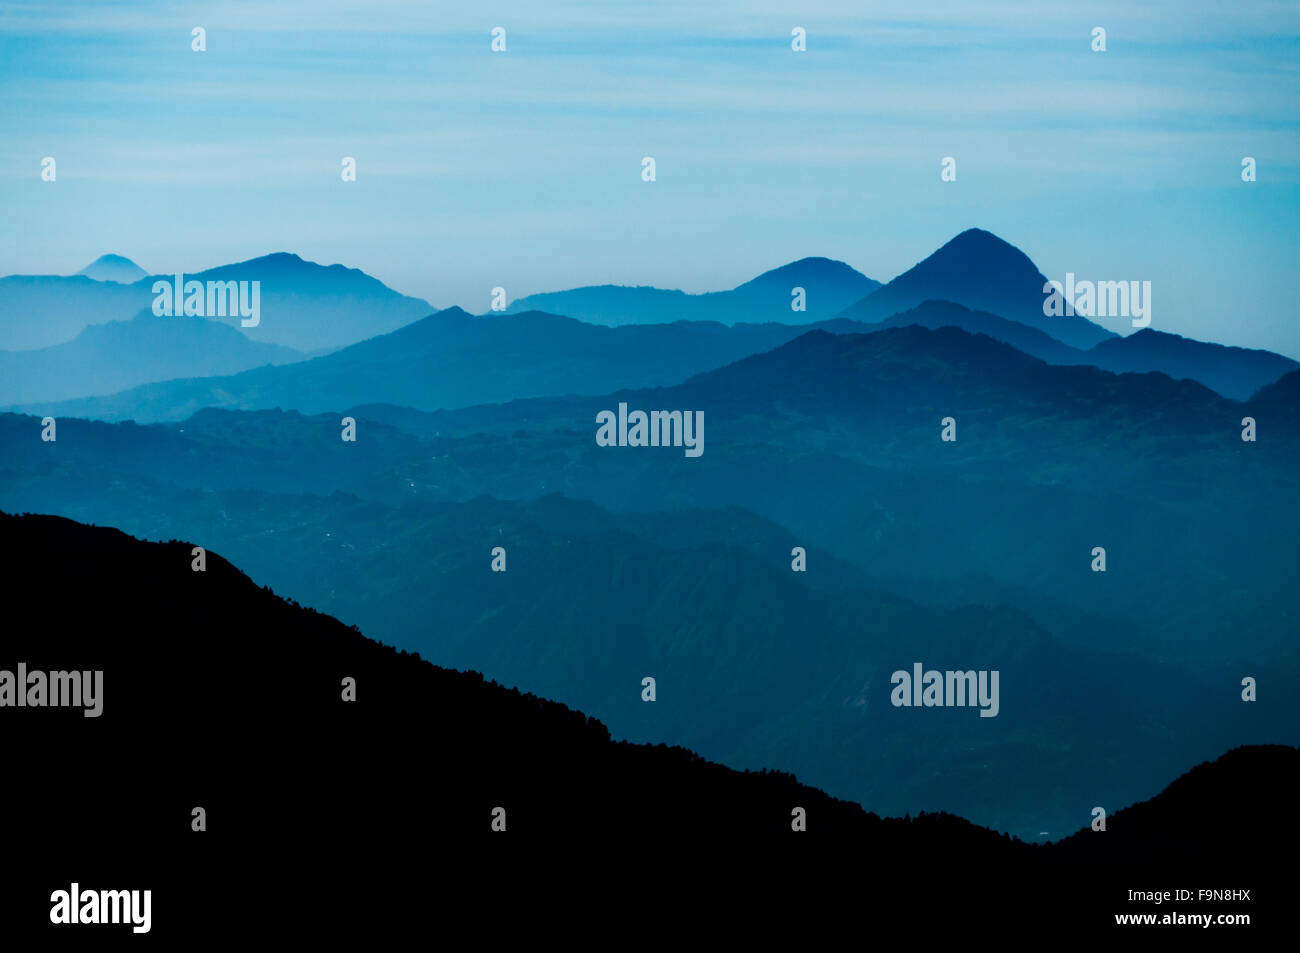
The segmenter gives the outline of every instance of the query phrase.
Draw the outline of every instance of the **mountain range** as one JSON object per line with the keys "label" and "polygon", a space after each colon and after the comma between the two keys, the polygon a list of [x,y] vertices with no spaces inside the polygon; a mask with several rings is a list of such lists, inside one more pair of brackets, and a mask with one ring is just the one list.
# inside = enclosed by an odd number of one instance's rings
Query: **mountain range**
{"label": "mountain range", "polygon": [[[233,326],[255,341],[284,346],[308,353],[341,347],[397,328],[435,310],[425,301],[401,295],[361,271],[338,265],[323,266],[288,253],[277,253],[184,275],[184,281],[260,281],[260,324],[242,329],[239,316],[212,319]],[[0,279],[0,350],[33,350],[72,341],[86,326],[131,319],[143,310],[152,310],[154,281],[173,281],[174,275],[148,275],[129,284],[98,280],[83,274],[74,276],[11,276]]]}
{"label": "mountain range", "polygon": [[[669,324],[681,320],[721,322],[725,324],[773,322],[787,324],[808,324],[831,317],[879,287],[880,283],[861,274],[843,262],[811,256],[771,270],[730,290],[698,294],[648,287],[601,285],[526,296],[511,303],[507,310],[513,313],[537,311],[561,314],[589,323],[612,326],[631,324]],[[793,310],[795,288],[803,288],[802,310]]]}
{"label": "mountain range", "polygon": [[156,380],[161,368],[171,375],[191,377],[232,374],[257,366],[290,363],[303,359],[303,354],[285,346],[255,341],[226,324],[197,317],[157,317],[148,309],[128,320],[89,325],[68,343],[26,351],[0,351],[0,404],[58,401],[116,392]]}
{"label": "mountain range", "polygon": [[[169,427],[105,427],[62,417],[58,452],[38,442],[39,418],[0,415],[0,440],[6,448],[5,505],[39,509],[59,504],[51,464],[85,476],[107,466],[104,483],[116,483],[125,469],[191,486],[254,487],[270,492],[351,493],[393,504],[413,499],[466,500],[482,493],[521,500],[560,491],[620,511],[740,504],[870,571],[886,588],[925,600],[992,599],[1023,606],[1052,631],[1087,641],[1102,609],[1105,631],[1186,652],[1211,652],[1218,641],[1210,618],[1236,619],[1242,644],[1274,651],[1285,642],[1297,451],[1293,372],[1242,406],[1197,385],[1157,375],[1117,375],[1087,367],[1053,368],[984,336],[911,326],[863,335],[811,334],[670,388],[522,401],[425,414],[406,408],[362,404],[315,417],[269,412],[242,414],[207,411]],[[630,406],[707,408],[707,447],[697,461],[677,451],[598,448],[593,440],[595,413],[622,402]],[[1169,565],[1174,550],[1179,572],[1110,574],[1105,604],[1076,575],[1080,557],[1098,543],[1123,553],[1125,566]],[[358,418],[363,454],[338,439],[344,414]],[[1242,414],[1254,414],[1267,438],[1248,444],[1240,439]],[[959,439],[940,441],[941,420],[952,414]]]}
{"label": "mountain range", "polygon": [[[910,272],[858,300],[939,290],[967,301],[929,298],[870,322],[839,316],[808,324],[694,321],[606,326],[541,312],[475,316],[450,308],[308,360],[249,338],[234,325],[144,315],[87,328],[66,345],[4,356],[5,386],[98,389],[176,365],[188,374],[219,361],[259,361],[236,374],[145,382],[107,396],[30,399],[26,414],[0,414],[0,509],[58,514],[156,539],[192,538],[230,557],[279,591],[397,646],[577,707],[631,741],[680,744],[732,768],[789,770],[831,794],[889,813],[943,809],[1028,840],[1069,830],[1089,800],[1119,807],[1152,795],[1167,778],[1240,743],[1295,743],[1300,707],[1278,687],[1300,677],[1300,656],[1292,638],[1300,373],[1288,359],[1147,330],[1121,339],[1073,323],[1074,345],[1048,320],[979,310],[977,264],[1009,285],[1043,277],[1021,253],[985,233],[964,233]],[[888,703],[888,673],[914,662],[1002,671],[1008,693],[995,720],[956,710],[922,721]],[[707,422],[698,459],[675,448],[604,447],[593,438],[598,413],[620,407],[699,411]],[[649,708],[621,685],[659,672],[661,699]],[[285,255],[284,272],[335,281],[347,278]],[[1260,699],[1244,704],[1239,687],[1245,675],[1260,678]],[[509,574],[485,568],[495,546],[509,551]],[[760,292],[774,297],[792,277],[779,269]],[[1023,292],[982,289],[1007,309]],[[57,416],[58,440],[42,439],[45,415]],[[356,442],[340,440],[343,417],[355,418]],[[791,571],[796,549],[806,551],[809,571]],[[1259,439],[1241,439],[1248,417]]]}
{"label": "mountain range", "polygon": [[[1251,407],[1271,436],[1256,446],[1240,441],[1240,406],[1192,382],[1045,364],[989,337],[909,325],[867,334],[812,333],[671,387],[523,401],[435,413],[357,408],[358,443],[339,441],[340,415],[206,410],[179,424],[144,426],[62,419],[57,444],[41,443],[39,419],[0,415],[0,508],[59,513],[153,537],[208,540],[293,597],[454,666],[475,668],[593,713],[627,738],[680,742],[732,766],[792,769],[835,794],[894,810],[947,809],[1025,837],[1061,828],[1091,777],[1119,778],[1107,801],[1130,804],[1167,776],[1236,743],[1292,739],[1300,714],[1281,698],[1244,706],[1233,689],[1244,672],[1300,672],[1288,627],[1296,524],[1294,430],[1265,400]],[[897,723],[880,690],[890,658],[911,652],[1004,671],[1020,699],[976,745],[963,722]],[[596,447],[595,411],[622,402],[634,407],[706,407],[708,448],[694,461],[673,450]],[[640,706],[607,694],[628,667],[667,671],[682,693],[648,724]],[[479,571],[497,542],[509,550],[512,576]],[[792,547],[804,545],[816,567],[806,582],[788,567]],[[1111,572],[1090,572],[1093,545],[1107,547]],[[936,753],[932,767],[906,760],[908,746]],[[958,440],[939,440],[945,413],[957,419]],[[550,498],[557,490],[607,512]],[[620,618],[613,642],[603,620]],[[1268,390],[1288,393],[1290,375]]]}
{"label": "mountain range", "polygon": [[[197,335],[202,325],[182,320],[166,337],[166,349],[131,337],[156,335],[157,322],[145,321],[116,335],[86,335],[70,350],[8,359],[13,381],[0,390],[0,404],[35,413],[144,421],[180,420],[208,406],[244,409],[289,408],[311,413],[348,406],[382,403],[428,411],[522,398],[675,384],[690,376],[778,346],[811,329],[850,334],[908,326],[953,327],[994,338],[1053,365],[1089,365],[1118,372],[1160,373],[1197,382],[1241,402],[1300,364],[1278,354],[1197,341],[1149,328],[1121,338],[1080,319],[1046,318],[1026,307],[1027,287],[1043,277],[1020,251],[986,232],[970,230],[888,285],[876,288],[838,317],[800,323],[817,315],[773,311],[760,301],[788,297],[787,283],[798,279],[817,287],[812,279],[823,272],[843,276],[841,264],[810,258],[767,273],[715,300],[732,302],[718,311],[727,319],[625,324],[617,312],[592,310],[599,302],[581,290],[544,297],[547,303],[575,307],[582,318],[530,311],[472,317],[458,308],[447,309],[343,348],[309,352],[319,359],[292,364],[292,353],[245,347],[237,336]],[[305,325],[319,319],[311,302],[326,298],[333,315],[352,307],[351,331],[330,339],[359,335],[376,307],[395,307],[374,280],[337,266],[327,269],[281,254],[204,274],[227,279],[253,273],[280,274],[278,298],[301,327],[291,337],[308,343],[325,339]],[[1020,314],[1024,321],[966,306],[987,301]],[[641,319],[693,313],[690,308],[641,312]],[[737,318],[770,313],[782,320],[756,324]],[[652,289],[614,289],[613,294],[673,294]],[[106,368],[99,375],[59,370],[95,366]],[[152,354],[148,361],[131,358],[131,349]],[[1062,338],[1096,342],[1083,349]],[[920,298],[923,294],[949,294],[951,299]],[[355,303],[372,291],[375,301]]]}
{"label": "mountain range", "polygon": [[180,420],[205,407],[246,409],[291,408],[307,413],[364,403],[389,403],[427,410],[553,394],[602,392],[622,387],[669,385],[697,373],[781,344],[800,334],[804,328],[778,324],[725,326],[714,322],[679,322],[668,325],[604,327],[545,313],[473,316],[456,307],[418,320],[398,330],[290,367],[261,367],[231,376],[158,382],[111,395],[43,405],[48,412],[106,419],[132,419],[142,422]]}
{"label": "mountain range", "polygon": [[[971,310],[952,302],[930,300],[866,328],[904,327],[913,324],[931,328],[956,327],[972,333],[983,334],[1051,364],[1092,366],[1120,373],[1160,372],[1172,378],[1194,380],[1229,398],[1244,401],[1285,374],[1300,368],[1300,362],[1268,351],[1227,346],[1195,340],[1145,327],[1129,335],[1108,337],[1086,350],[1070,347],[1038,329],[985,312]],[[818,326],[838,333],[861,331],[865,325],[850,321],[829,321]]]}

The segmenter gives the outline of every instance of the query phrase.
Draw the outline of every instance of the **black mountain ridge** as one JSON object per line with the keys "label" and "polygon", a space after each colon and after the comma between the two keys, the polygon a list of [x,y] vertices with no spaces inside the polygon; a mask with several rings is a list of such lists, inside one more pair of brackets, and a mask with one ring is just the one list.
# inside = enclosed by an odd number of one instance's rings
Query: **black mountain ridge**
{"label": "black mountain ridge", "polygon": [[[101,716],[85,719],[80,709],[7,708],[6,759],[40,784],[14,785],[6,793],[7,843],[26,857],[23,884],[0,897],[0,912],[11,937],[50,929],[50,892],[76,881],[97,887],[152,887],[155,939],[232,933],[271,923],[328,887],[350,891],[325,921],[301,920],[298,933],[374,928],[375,909],[359,902],[368,883],[397,891],[414,861],[471,879],[502,864],[512,843],[564,845],[549,861],[553,876],[571,876],[633,850],[632,876],[662,876],[678,861],[672,846],[726,845],[730,874],[747,882],[763,844],[762,875],[789,878],[788,863],[812,864],[804,875],[818,880],[854,857],[859,902],[878,912],[918,911],[938,894],[948,912],[976,896],[1020,923],[1069,915],[1072,933],[1111,926],[1129,888],[1175,872],[1190,885],[1219,886],[1230,869],[1234,886],[1253,888],[1254,932],[1269,930],[1270,867],[1300,847],[1293,802],[1300,751],[1285,747],[1242,748],[1191,772],[1153,800],[1114,815],[1105,833],[1085,831],[1060,845],[1034,848],[944,814],[884,820],[778,774],[728,771],[681,749],[623,744],[584,714],[392,650],[325,616],[284,602],[209,552],[205,572],[192,572],[189,543],[145,544],[120,533],[49,517],[0,515],[0,568],[11,592],[43,612],[6,639],[0,669],[103,671]],[[462,895],[490,908],[491,900],[448,884],[441,899]],[[806,809],[807,832],[791,830],[793,809]],[[389,903],[379,906],[393,921],[418,922]],[[490,827],[497,807],[506,809],[506,832]],[[242,886],[238,913],[220,904]],[[344,701],[341,685],[354,678],[356,701]],[[195,807],[203,807],[206,830],[193,830]]]}

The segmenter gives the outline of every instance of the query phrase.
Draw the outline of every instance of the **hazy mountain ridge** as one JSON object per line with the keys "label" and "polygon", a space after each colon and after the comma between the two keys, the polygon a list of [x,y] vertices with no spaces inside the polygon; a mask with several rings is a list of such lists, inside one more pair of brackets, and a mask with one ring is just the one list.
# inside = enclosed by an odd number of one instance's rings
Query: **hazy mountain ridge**
{"label": "hazy mountain ridge", "polygon": [[[404,412],[405,425],[420,432],[453,435],[585,429],[601,407],[699,407],[709,411],[708,439],[720,443],[774,443],[790,449],[823,450],[871,463],[939,468],[976,465],[996,473],[1014,464],[1041,481],[1075,481],[1087,486],[1122,478],[1125,472],[1097,459],[1091,443],[1121,441],[1131,446],[1125,457],[1157,480],[1198,479],[1201,452],[1239,456],[1247,467],[1266,465],[1277,478],[1286,472],[1276,466],[1297,456],[1292,441],[1274,440],[1252,446],[1242,444],[1240,420],[1256,403],[1232,401],[1191,380],[1174,380],[1160,372],[1117,374],[1090,366],[1053,366],[983,335],[973,335],[946,324],[934,330],[911,324],[866,334],[831,334],[816,328],[783,345],[700,374],[672,387],[618,391],[596,399],[580,396],[528,399],[427,414]],[[1150,451],[1176,440],[1185,444],[1157,469]],[[941,419],[947,415],[959,422],[956,442],[940,442]],[[1063,469],[1073,459],[1090,468]]]}
{"label": "hazy mountain ridge", "polygon": [[283,346],[254,341],[228,325],[195,317],[156,317],[147,309],[129,320],[87,326],[70,342],[36,350],[0,353],[0,405],[57,401],[115,392],[161,379],[157,375],[194,377],[235,373],[262,365],[290,363],[304,359],[304,354]]}
{"label": "hazy mountain ridge", "polygon": [[1157,370],[1172,377],[1193,379],[1228,397],[1245,401],[1263,387],[1300,368],[1300,362],[1266,350],[1235,347],[1200,341],[1148,328],[1124,337],[1103,341],[1085,353],[1085,362],[1116,372],[1141,372]]}
{"label": "hazy mountain ridge", "polygon": [[[530,297],[514,302],[506,315],[491,313],[474,320],[457,307],[426,316],[422,301],[412,311],[391,301],[395,293],[364,273],[338,265],[325,268],[284,252],[187,276],[196,280],[244,280],[256,273],[267,283],[265,311],[277,321],[240,331],[257,340],[288,341],[309,354],[332,359],[284,374],[198,376],[192,363],[158,367],[141,386],[40,407],[14,400],[10,406],[35,412],[109,419],[180,420],[208,405],[252,410],[278,406],[312,413],[344,406],[383,403],[429,411],[524,398],[678,384],[687,377],[784,344],[809,327],[848,334],[918,324],[932,328],[953,326],[989,336],[1055,365],[1091,365],[1120,372],[1159,372],[1193,380],[1240,401],[1300,364],[1269,352],[1198,342],[1149,328],[1121,339],[1081,318],[1043,318],[1040,272],[1022,252],[988,232],[971,228],[886,286],[878,286],[841,262],[806,258],[766,273],[730,291],[699,294],[604,286]],[[835,317],[824,307],[790,311],[790,286],[801,281],[824,303],[827,288],[876,288]],[[659,302],[626,323],[610,309],[628,296]],[[615,324],[620,334],[582,329]],[[537,302],[557,313],[525,310]],[[47,401],[69,396],[51,388]],[[0,315],[6,298],[0,281]]]}
{"label": "hazy mountain ridge", "polygon": [[691,375],[783,343],[805,331],[803,327],[775,324],[725,326],[716,322],[679,322],[668,325],[593,326],[568,317],[537,312],[476,317],[453,307],[390,332],[289,368],[261,368],[228,377],[160,382],[104,397],[47,404],[33,410],[61,415],[146,422],[181,420],[206,407],[254,410],[281,407],[309,413],[359,404],[385,403],[430,410],[559,393],[600,393],[622,387],[672,385]]}
{"label": "hazy mountain ridge", "polygon": [[[104,396],[10,406],[30,412],[111,420],[179,421],[206,407],[251,410],[279,407],[311,413],[357,405],[385,404],[429,412],[523,399],[680,385],[683,381],[783,347],[811,332],[862,336],[917,328],[962,330],[1007,344],[1016,352],[1055,365],[1038,375],[1046,383],[1055,375],[1062,393],[1080,379],[1074,369],[1095,368],[1121,374],[1159,372],[1217,388],[1240,402],[1296,365],[1280,355],[1192,341],[1153,331],[1105,342],[1105,348],[1076,350],[1031,327],[947,302],[929,301],[874,325],[839,318],[806,327],[776,324],[725,326],[712,321],[599,328],[564,316],[535,313],[474,317],[454,307],[391,332],[289,367],[256,369],[220,377],[159,381]],[[1005,352],[988,350],[971,337],[965,365],[987,360],[1014,361]],[[930,358],[914,348],[911,357],[924,366]],[[940,358],[951,363],[955,355],[950,344]],[[927,340],[937,345],[948,340],[941,335]]]}
{"label": "hazy mountain ridge", "polygon": [[845,322],[846,327],[838,327],[836,322],[824,322],[817,327],[836,333],[858,333],[875,329],[916,325],[932,328],[955,327],[973,334],[983,334],[1051,364],[1092,366],[1117,373],[1139,373],[1160,372],[1172,378],[1193,380],[1228,398],[1245,402],[1262,387],[1299,368],[1300,363],[1269,351],[1227,346],[1204,342],[1149,328],[1124,336],[1111,337],[1086,350],[1070,347],[1036,328],[947,301],[930,300],[873,325]]}
{"label": "hazy mountain ridge", "polygon": [[[598,285],[526,296],[510,304],[508,312],[540,311],[563,314],[588,323],[612,326],[632,324],[666,324],[681,320],[710,320],[727,324],[774,322],[803,325],[829,318],[881,285],[842,262],[824,258],[808,257],[770,270],[730,290],[695,294],[646,286]],[[793,289],[804,288],[804,304],[805,310],[793,311]]]}
{"label": "hazy mountain ridge", "polygon": [[[323,266],[289,253],[277,253],[182,275],[185,281],[260,281],[260,323],[255,327],[240,327],[240,316],[211,318],[236,328],[254,340],[309,351],[342,346],[395,329],[436,310],[425,301],[402,295],[361,271],[340,265]],[[0,279],[0,350],[29,350],[69,342],[87,326],[130,319],[143,310],[151,310],[156,296],[152,290],[155,281],[173,282],[174,274],[146,275],[130,284],[98,281],[86,276],[10,276]]]}

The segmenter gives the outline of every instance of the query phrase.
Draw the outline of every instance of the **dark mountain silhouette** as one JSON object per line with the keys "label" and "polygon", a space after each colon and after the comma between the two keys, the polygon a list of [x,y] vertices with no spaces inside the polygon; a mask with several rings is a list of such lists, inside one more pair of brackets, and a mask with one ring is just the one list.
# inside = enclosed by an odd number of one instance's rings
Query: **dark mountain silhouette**
{"label": "dark mountain silhouette", "polygon": [[[1278,818],[1294,815],[1295,792],[1300,783],[1300,748],[1282,745],[1238,747],[1211,762],[1201,763],[1175,780],[1154,797],[1108,815],[1106,836],[1117,843],[1103,843],[1086,828],[1055,844],[1053,849],[1070,862],[1124,856],[1133,862],[1152,857],[1196,857],[1195,837],[1189,837],[1189,831],[1208,838],[1209,853],[1230,852],[1234,843],[1245,853],[1248,849],[1244,840],[1247,830],[1254,827],[1266,841],[1272,841],[1265,824],[1249,822],[1248,818]],[[1296,832],[1283,823],[1276,824],[1277,841],[1267,851],[1276,862],[1286,855],[1288,844],[1295,844]],[[1271,780],[1266,784],[1236,783],[1233,778],[1239,771],[1243,777],[1263,771]],[[1258,877],[1263,871],[1248,862],[1238,868],[1242,877]]]}
{"label": "dark mountain silhouette", "polygon": [[[74,804],[130,834],[165,837],[177,820],[188,830],[190,803],[174,799],[205,796],[216,827],[249,832],[267,827],[273,805],[311,792],[334,809],[306,808],[342,832],[352,829],[404,831],[407,812],[380,806],[432,798],[450,809],[450,836],[488,834],[492,803],[508,803],[510,827],[582,837],[576,807],[606,833],[703,830],[712,823],[701,797],[737,795],[732,822],[755,833],[789,831],[790,797],[844,832],[880,830],[880,821],[856,807],[795,783],[789,775],[747,775],[707,764],[684,750],[613,743],[603,725],[563,706],[501,687],[476,674],[450,671],[378,643],[330,618],[277,598],[211,552],[204,572],[193,572],[190,543],[143,543],[112,529],[87,527],[59,518],[0,514],[5,578],[20,592],[57,613],[44,631],[18,631],[5,645],[5,669],[20,659],[31,669],[104,670],[103,715],[84,720],[80,710],[4,709],[4,717],[23,726],[8,733],[24,764],[46,764],[61,776],[112,775],[108,762],[118,754],[91,741],[147,730],[162,744],[202,736],[210,741],[157,766],[157,786],[136,779],[89,803],[79,785],[58,785],[52,775],[29,806],[52,818]],[[418,737],[421,746],[438,754],[453,785],[416,792],[396,783],[421,769],[402,753]],[[256,659],[260,691],[242,698],[229,694],[231,670],[209,662],[208,653],[219,646],[224,657]],[[82,737],[88,762],[62,758],[45,749],[51,738]],[[935,831],[963,829],[992,844],[1004,839],[957,820],[934,820]],[[357,703],[342,703],[340,681],[347,674],[357,680]],[[340,760],[357,769],[328,780]],[[281,733],[293,732],[293,750],[282,748]],[[320,777],[292,777],[299,765]],[[628,688],[639,698],[638,678]]]}
{"label": "dark mountain silhouette", "polygon": [[[5,708],[8,759],[42,784],[16,785],[6,796],[6,810],[23,819],[5,834],[25,859],[22,879],[0,897],[0,912],[10,938],[46,930],[112,933],[111,927],[50,927],[50,893],[74,880],[93,888],[152,888],[155,941],[241,936],[334,896],[330,914],[294,920],[297,935],[338,937],[350,931],[427,924],[427,907],[397,903],[414,862],[457,872],[437,895],[462,911],[492,908],[482,877],[499,886],[512,835],[554,854],[542,884],[582,875],[610,851],[635,851],[639,860],[621,886],[659,879],[680,865],[680,850],[707,842],[724,848],[710,870],[742,884],[802,861],[813,883],[843,879],[843,863],[855,863],[855,908],[914,914],[940,906],[950,913],[977,897],[986,916],[1006,916],[1010,933],[1027,924],[1069,922],[1071,934],[1111,927],[1135,878],[1233,876],[1254,888],[1252,936],[1270,931],[1267,888],[1282,886],[1268,865],[1300,847],[1295,811],[1296,749],[1244,748],[1191,772],[1154,799],[1115,816],[1113,833],[1085,832],[1061,845],[1034,848],[945,814],[883,819],[777,773],[730,771],[680,748],[619,743],[600,722],[570,709],[389,648],[330,618],[277,598],[210,551],[205,573],[192,572],[190,543],[153,544],[55,518],[0,515],[0,571],[27,604],[44,607],[43,625],[11,630],[0,667],[103,672],[103,714],[85,719],[79,709]],[[806,840],[789,840],[792,808],[807,811]],[[495,807],[506,809],[506,833],[490,831]],[[342,701],[343,678],[355,678],[356,702]],[[1208,824],[1206,812],[1226,805],[1225,824]],[[194,807],[204,808],[206,831],[192,831]]]}
{"label": "dark mountain silhouette", "polygon": [[[1275,353],[1203,342],[1147,328],[1123,337],[1111,337],[1086,350],[1070,347],[1036,328],[946,301],[927,301],[916,307],[883,320],[878,327],[900,327],[918,325],[931,328],[956,327],[973,334],[984,334],[1053,365],[1089,365],[1120,373],[1141,373],[1158,371],[1176,379],[1192,379],[1224,396],[1243,401],[1284,374],[1300,368],[1300,363]],[[817,326],[838,333],[860,333],[864,326],[850,322],[847,329],[838,329],[835,322],[825,322]]]}
{"label": "dark mountain silhouette", "polygon": [[386,334],[294,366],[256,369],[230,377],[166,381],[107,396],[33,408],[62,415],[139,421],[180,420],[205,407],[252,409],[283,407],[310,413],[358,404],[387,403],[428,410],[557,393],[599,393],[623,387],[658,386],[680,382],[687,376],[784,343],[802,332],[802,328],[778,324],[725,326],[712,321],[606,328],[555,315],[535,313],[475,317],[453,307]]}
{"label": "dark mountain silhouette", "polygon": [[[788,774],[735,772],[710,763],[685,749],[614,742],[605,726],[577,711],[397,652],[330,618],[285,602],[210,552],[205,573],[192,572],[189,543],[146,544],[117,532],[47,517],[0,516],[0,564],[8,587],[48,612],[42,625],[9,632],[0,669],[103,671],[103,714],[90,720],[78,709],[5,708],[6,756],[42,781],[6,793],[6,812],[23,820],[6,831],[11,847],[40,845],[24,875],[38,878],[41,918],[49,911],[49,876],[90,882],[102,867],[120,880],[149,870],[158,917],[175,925],[176,891],[176,859],[189,871],[277,844],[277,855],[312,874],[305,852],[315,845],[383,845],[393,858],[409,852],[443,863],[459,852],[486,848],[494,807],[505,807],[508,836],[565,845],[565,852],[611,840],[632,845],[644,838],[775,838],[791,835],[792,809],[801,806],[822,838],[853,837],[864,849],[901,851],[925,846],[1025,856],[1028,848],[949,815],[887,821],[799,783]],[[206,809],[207,831],[191,831],[193,807]],[[355,678],[356,702],[342,701],[342,679]],[[633,697],[640,694],[639,676],[626,685]]]}
{"label": "dark mountain silhouette", "polygon": [[128,321],[114,321],[86,327],[71,342],[30,351],[0,352],[0,405],[60,400],[114,392],[152,381],[233,373],[262,365],[291,363],[304,358],[301,353],[282,346],[254,341],[230,326],[196,317],[156,317],[147,309]]}
{"label": "dark mountain silhouette", "polygon": [[115,254],[105,254],[77,273],[97,281],[109,281],[124,284],[130,284],[147,276],[147,272],[129,259]]}
{"label": "dark mountain silhouette", "polygon": [[1045,277],[1023,252],[987,231],[973,228],[961,233],[927,258],[842,312],[843,317],[866,322],[878,322],[930,300],[951,301],[1039,329],[1074,348],[1088,348],[1112,336],[1112,332],[1079,315],[1051,317],[1043,315]]}
{"label": "dark mountain silhouette", "polygon": [[[278,253],[184,275],[184,280],[260,281],[260,325],[240,328],[240,317],[212,319],[235,326],[254,340],[282,345],[306,352],[335,348],[396,329],[435,310],[425,301],[401,295],[361,271],[339,265],[323,266],[288,253]],[[132,318],[143,309],[152,309],[154,281],[172,281],[172,274],[146,276],[128,285],[95,280],[86,276],[11,276],[0,279],[0,350],[23,350],[46,347],[72,340],[85,326]]]}
{"label": "dark mountain silhouette", "polygon": [[[718,321],[726,324],[775,322],[789,324],[808,324],[831,317],[881,285],[842,262],[813,256],[773,269],[729,291],[689,294],[677,290],[610,285],[594,286],[527,296],[512,303],[509,312],[540,311],[565,315],[593,324],[615,326],[629,324],[666,324],[681,320]],[[792,311],[792,289],[804,287],[806,311]]]}
{"label": "dark mountain silhouette", "polygon": [[1280,424],[1286,433],[1293,433],[1300,429],[1300,371],[1292,371],[1271,384],[1262,387],[1247,404],[1248,412],[1266,415],[1267,422]]}
{"label": "dark mountain silhouette", "polygon": [[[365,628],[386,641],[563,701],[598,716],[624,738],[685,744],[735,767],[780,767],[881,810],[947,809],[1027,838],[1071,824],[1073,798],[1096,789],[1096,775],[1105,773],[1108,803],[1129,804],[1187,765],[1236,743],[1290,738],[1297,711],[1282,695],[1244,706],[1223,672],[1267,672],[1270,681],[1285,679],[1285,667],[1259,658],[1259,643],[1178,652],[1188,667],[1136,658],[1123,626],[1096,623],[1094,613],[1112,610],[1115,587],[1073,571],[1054,537],[1045,557],[1032,547],[1007,572],[1044,561],[1092,611],[1078,646],[1062,646],[1017,612],[960,606],[936,612],[868,588],[865,577],[813,545],[810,582],[788,570],[791,547],[811,540],[733,510],[617,515],[555,496],[525,504],[476,499],[458,505],[411,503],[395,508],[340,495],[326,498],[211,488],[256,482],[292,493],[295,480],[275,456],[298,461],[317,492],[328,492],[330,474],[348,466],[346,454],[311,453],[284,422],[264,453],[224,452],[192,442],[197,420],[175,439],[187,441],[171,466],[155,461],[149,480],[62,459],[19,496],[11,473],[0,473],[4,507],[42,508],[53,499],[59,512],[158,537],[184,533],[231,555],[279,591]],[[914,658],[1002,670],[1003,684],[1017,686],[990,728],[970,711],[921,722],[887,704],[888,674]],[[363,491],[398,473],[428,486],[414,455],[394,473],[388,436],[366,426]],[[652,708],[616,691],[624,668],[644,668],[674,693]],[[117,449],[118,457],[160,460],[148,447],[158,428],[125,428],[140,441]],[[488,548],[500,544],[512,561],[505,577],[486,571]],[[1002,556],[1001,536],[1021,534],[989,527],[982,532],[983,555]],[[1203,570],[1189,574],[1212,601],[1228,586]],[[1142,561],[1148,551],[1106,532],[1114,551]],[[1163,574],[1178,578],[1198,553],[1162,560]],[[1126,520],[1099,508],[1080,512],[1072,521]],[[889,544],[880,555],[886,562],[914,556]],[[1134,599],[1163,597],[1138,578]],[[906,531],[929,535],[943,520],[933,518]],[[449,469],[472,463],[472,455],[452,450]],[[936,760],[919,764],[903,752],[930,750]],[[500,454],[479,452],[484,468],[502,466]],[[168,486],[173,480],[205,487],[184,493]],[[1130,532],[1139,542],[1148,532],[1149,517]],[[618,617],[618,638],[611,641],[608,619]],[[75,431],[60,438],[72,447],[81,441]],[[933,509],[934,491],[918,487]]]}

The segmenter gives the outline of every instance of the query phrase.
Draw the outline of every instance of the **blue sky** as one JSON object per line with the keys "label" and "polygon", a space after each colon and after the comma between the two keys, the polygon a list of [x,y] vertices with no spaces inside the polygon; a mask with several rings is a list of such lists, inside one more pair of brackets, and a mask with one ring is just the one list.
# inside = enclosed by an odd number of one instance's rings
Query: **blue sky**
{"label": "blue sky", "polygon": [[[589,283],[650,284],[696,292],[731,287],[767,269],[810,254],[842,259],[875,279],[888,281],[967,226],[985,227],[1024,249],[1048,277],[1151,280],[1154,328],[1300,356],[1300,321],[1292,296],[1299,204],[1300,3],[721,2],[321,3],[2,3],[0,15],[0,273],[71,273],[106,251],[127,255],[152,272],[189,271],[281,250],[361,268],[403,292],[482,313],[497,284],[513,297]],[[40,181],[41,157],[57,158],[58,182]],[[940,182],[941,157],[957,158],[957,182]],[[1258,182],[1240,181],[1241,158],[1258,159]],[[341,157],[357,158],[357,182],[340,181]],[[641,182],[641,157],[656,157],[658,181]],[[807,29],[808,52],[790,51],[792,27]],[[1091,52],[1092,27],[1107,29],[1107,53]],[[490,30],[507,29],[507,52],[491,53]],[[190,51],[192,27],[207,29],[207,52]]]}

